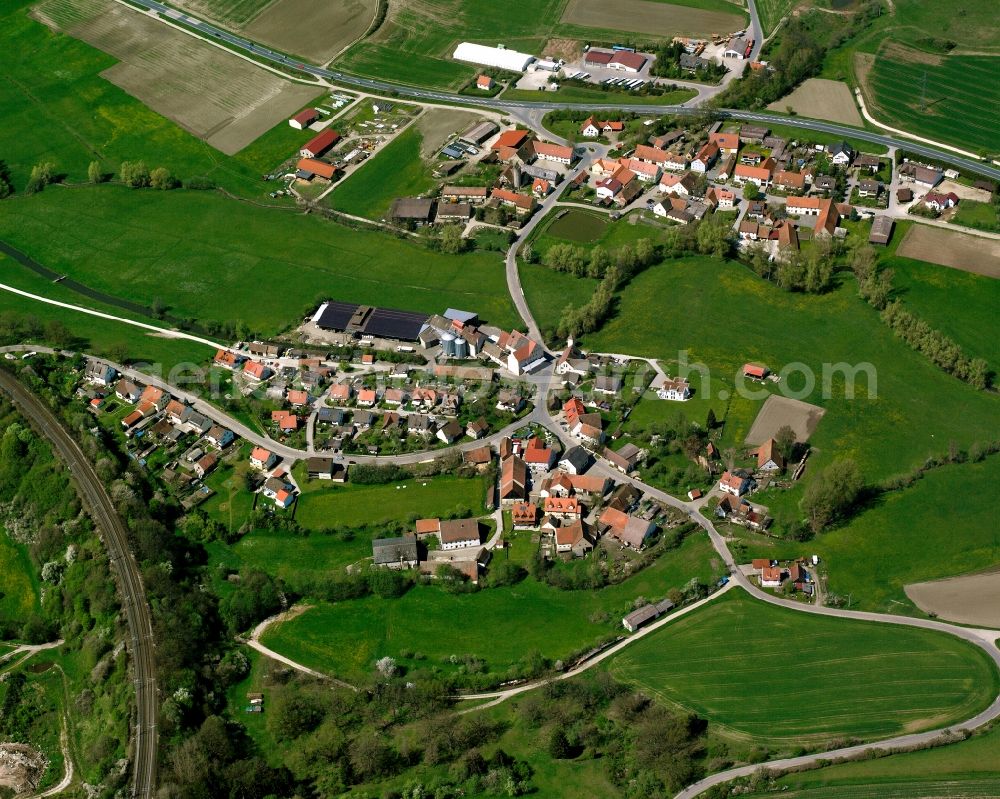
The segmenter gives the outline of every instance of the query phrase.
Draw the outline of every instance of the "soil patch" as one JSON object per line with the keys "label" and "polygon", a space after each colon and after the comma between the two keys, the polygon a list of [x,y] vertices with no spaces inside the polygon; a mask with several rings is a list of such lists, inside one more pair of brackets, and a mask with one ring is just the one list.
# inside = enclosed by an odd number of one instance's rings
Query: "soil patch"
{"label": "soil patch", "polygon": [[941,56],[910,48],[890,40],[882,48],[879,57],[896,62],[919,64],[933,66],[941,66],[945,59]]}
{"label": "soil patch", "polygon": [[904,589],[910,600],[925,612],[953,622],[1000,628],[1000,571],[965,575],[951,578],[908,585]]}
{"label": "soil patch", "polygon": [[941,193],[953,193],[963,200],[970,200],[985,203],[989,203],[993,200],[990,192],[972,187],[949,180],[944,180],[935,190]]}
{"label": "soil patch", "polygon": [[[63,25],[72,21],[66,32],[119,59],[119,63],[102,72],[102,76],[196,136],[231,156],[293,113],[319,94],[318,88],[291,83],[244,60],[219,50],[112,2],[50,0],[38,11]],[[67,11],[68,6],[87,13],[75,20]]]}
{"label": "soil patch", "polygon": [[561,19],[561,23],[592,28],[633,32],[667,38],[677,35],[700,36],[722,35],[738,30],[745,26],[743,16],[645,0],[616,0],[612,3],[605,0],[569,0]]}
{"label": "soil patch", "polygon": [[421,157],[430,158],[444,145],[450,135],[460,133],[482,117],[478,113],[444,109],[437,110],[432,107],[427,109],[417,118],[416,125],[422,134]]}
{"label": "soil patch", "polygon": [[787,425],[794,431],[797,442],[806,442],[813,433],[825,413],[825,409],[802,401],[771,394],[765,402],[745,439],[746,444],[756,446],[775,436],[780,428]]}
{"label": "soil patch", "polygon": [[768,106],[769,110],[784,111],[790,107],[801,116],[832,121],[862,127],[863,122],[849,87],[841,81],[813,78],[802,83],[793,92]]}
{"label": "soil patch", "polygon": [[991,239],[915,223],[909,230],[897,250],[898,255],[1000,279],[1000,240]]}
{"label": "soil patch", "polygon": [[269,5],[242,29],[249,38],[262,41],[278,49],[324,63],[343,52],[367,31],[375,15],[377,0],[327,0],[320,4],[312,0],[278,0]]}
{"label": "soil patch", "polygon": [[36,790],[47,765],[47,760],[41,752],[29,745],[17,743],[0,743],[0,788],[12,790],[15,796],[31,793]]}
{"label": "soil patch", "polygon": [[541,52],[547,57],[554,59],[562,59],[570,63],[579,60],[582,54],[582,46],[579,40],[563,38],[550,38],[545,44]]}

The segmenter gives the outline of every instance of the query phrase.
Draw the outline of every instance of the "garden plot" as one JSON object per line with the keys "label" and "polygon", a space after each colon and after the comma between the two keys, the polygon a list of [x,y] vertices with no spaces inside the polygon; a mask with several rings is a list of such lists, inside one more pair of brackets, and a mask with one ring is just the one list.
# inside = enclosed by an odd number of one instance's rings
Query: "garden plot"
{"label": "garden plot", "polygon": [[746,438],[745,443],[752,446],[758,445],[774,437],[780,428],[788,425],[794,431],[798,442],[806,442],[814,432],[825,412],[823,408],[802,401],[771,394],[765,402],[757,416]]}

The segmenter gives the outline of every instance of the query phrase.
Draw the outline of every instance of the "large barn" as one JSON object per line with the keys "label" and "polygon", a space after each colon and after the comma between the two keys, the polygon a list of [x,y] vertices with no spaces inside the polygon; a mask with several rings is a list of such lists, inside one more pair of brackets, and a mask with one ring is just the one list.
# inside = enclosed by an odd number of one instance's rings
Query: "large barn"
{"label": "large barn", "polygon": [[532,55],[497,47],[491,47],[462,41],[456,48],[453,55],[454,59],[479,65],[497,68],[515,72],[523,72],[536,59]]}
{"label": "large barn", "polygon": [[416,341],[419,333],[428,318],[426,314],[333,301],[322,303],[312,317],[312,321],[321,329],[397,340]]}

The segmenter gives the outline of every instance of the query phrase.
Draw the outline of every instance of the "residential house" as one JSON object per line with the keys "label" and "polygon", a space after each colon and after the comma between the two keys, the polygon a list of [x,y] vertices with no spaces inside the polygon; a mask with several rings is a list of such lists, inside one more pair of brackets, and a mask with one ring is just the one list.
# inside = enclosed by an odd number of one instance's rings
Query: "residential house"
{"label": "residential house", "polygon": [[558,554],[571,554],[575,557],[583,557],[593,549],[593,543],[587,535],[582,520],[577,519],[561,525],[554,530],[555,549]]}
{"label": "residential house", "polygon": [[[584,474],[571,474],[566,476],[572,486],[572,491],[578,495],[584,494],[589,495],[593,498],[598,499],[604,496],[613,484],[613,482],[610,477],[594,474],[590,475]],[[589,453],[582,451],[587,455],[589,463]]]}
{"label": "residential house", "polygon": [[736,164],[736,156],[730,155],[723,160],[718,170],[717,177],[716,179],[720,182],[725,182],[731,178]]}
{"label": "residential house", "polygon": [[730,58],[742,60],[747,58],[752,48],[752,42],[746,38],[742,37],[731,37],[728,41],[724,48],[723,55],[724,58]]}
{"label": "residential house", "polygon": [[525,130],[511,129],[503,132],[491,146],[491,150],[495,152],[501,161],[508,161],[518,154],[521,149],[530,141],[529,131]]}
{"label": "residential house", "polygon": [[218,349],[213,359],[213,363],[218,366],[233,370],[246,359],[237,353],[224,349]]}
{"label": "residential house", "polygon": [[714,189],[718,210],[728,210],[734,208],[736,200],[734,191],[722,188],[716,188]]}
{"label": "residential house", "polygon": [[253,467],[264,470],[271,469],[278,461],[278,456],[274,453],[260,446],[255,446],[252,451],[250,458],[250,462]]}
{"label": "residential house", "polygon": [[881,160],[877,155],[859,154],[853,163],[853,167],[857,168],[861,171],[866,171],[870,174],[877,173],[881,166]]}
{"label": "residential house", "polygon": [[518,215],[522,214],[529,213],[535,208],[535,199],[533,196],[521,194],[504,189],[494,188],[491,192],[491,198],[504,205],[513,207]]}
{"label": "residential house", "polygon": [[289,390],[287,393],[287,399],[290,405],[294,408],[301,408],[310,404],[310,398],[308,392],[301,390]]}
{"label": "residential house", "polygon": [[582,123],[580,130],[581,135],[588,138],[596,138],[602,134],[614,133],[618,133],[624,130],[624,123],[620,121],[615,121],[607,120],[601,121],[590,117]]}
{"label": "residential house", "polygon": [[786,204],[786,210],[788,214],[799,216],[812,215],[819,215],[823,198],[815,197],[788,197]]}
{"label": "residential house", "polygon": [[594,381],[594,390],[595,392],[611,396],[616,396],[621,392],[622,384],[622,378],[617,375],[598,375]]}
{"label": "residential house", "polygon": [[838,166],[847,166],[853,161],[855,152],[851,146],[845,141],[841,141],[829,147],[828,151],[832,163]]}
{"label": "residential house", "polygon": [[879,181],[874,179],[861,179],[858,184],[858,196],[862,198],[877,198],[881,193],[883,187]]}
{"label": "residential house", "polygon": [[535,504],[528,502],[516,502],[511,506],[512,524],[515,529],[531,529],[538,527],[538,508]]}
{"label": "residential house", "polygon": [[727,470],[722,475],[719,481],[719,488],[722,492],[730,494],[737,497],[741,496],[754,488],[755,484],[753,480],[750,476],[736,472],[731,472]]}
{"label": "residential house", "polygon": [[472,449],[464,450],[462,454],[463,463],[473,465],[482,468],[488,466],[492,460],[492,450],[488,444]]}
{"label": "residential house", "polygon": [[562,352],[555,362],[554,372],[558,375],[575,374],[581,377],[587,376],[593,368],[593,364],[589,359],[584,357],[571,343]]}
{"label": "residential house", "polygon": [[691,172],[687,172],[682,175],[663,174],[659,182],[658,189],[662,194],[675,195],[681,197],[688,197],[694,188],[697,180]]}
{"label": "residential house", "polygon": [[493,80],[489,75],[481,74],[477,76],[476,85],[477,89],[485,91],[492,91],[495,85]]}
{"label": "residential house", "polygon": [[295,432],[299,426],[299,419],[293,412],[282,410],[277,411],[272,411],[271,416],[272,423],[276,424],[279,430],[284,433],[288,433]]}
{"label": "residential house", "polygon": [[762,568],[761,573],[761,587],[768,588],[780,588],[782,584],[785,575],[783,569],[778,566],[767,566]]}
{"label": "residential house", "polygon": [[209,430],[205,436],[207,442],[221,449],[226,447],[234,441],[236,437],[233,431],[219,425],[214,425]]}
{"label": "residential house", "polygon": [[84,379],[91,383],[104,386],[110,386],[116,379],[118,375],[117,370],[105,363],[94,360],[89,360],[84,372]]}
{"label": "residential house", "polygon": [[665,171],[680,172],[687,171],[689,164],[689,160],[684,154],[668,153],[666,158],[660,166]]}
{"label": "residential house", "polygon": [[202,479],[214,469],[218,462],[218,453],[214,452],[210,452],[201,457],[193,466],[193,470],[198,477]]}
{"label": "residential house", "polygon": [[945,194],[931,191],[926,193],[922,201],[927,207],[939,212],[956,206],[959,202],[958,196],[952,192]]}
{"label": "residential house", "polygon": [[636,175],[639,181],[647,183],[657,182],[661,174],[661,170],[658,165],[637,160],[633,158],[622,158],[618,163]]}
{"label": "residential house", "polygon": [[479,530],[479,524],[477,519],[460,519],[458,520],[444,520],[440,521],[438,536],[442,550],[451,550],[466,547],[481,545],[481,538]]}
{"label": "residential house", "polygon": [[394,569],[409,569],[416,568],[418,564],[418,548],[416,536],[408,534],[400,537],[374,539],[372,542],[373,562],[375,566]]}
{"label": "residential house", "polygon": [[787,192],[795,191],[799,192],[805,190],[805,177],[803,174],[784,170],[775,171],[772,181],[773,185]]}
{"label": "residential house", "polygon": [[328,393],[330,400],[335,403],[344,404],[348,403],[353,395],[353,389],[351,385],[347,383],[337,383],[330,386]]}
{"label": "residential house", "polygon": [[268,380],[275,373],[270,368],[266,366],[261,362],[251,361],[244,366],[243,372],[244,376],[252,381],[257,382]]}
{"label": "residential house", "polygon": [[714,132],[709,135],[709,142],[716,144],[721,152],[728,155],[734,155],[739,151],[740,135],[738,132]]}
{"label": "residential house", "polygon": [[409,399],[409,395],[405,390],[393,388],[387,388],[383,395],[383,400],[386,405],[397,407],[406,404]]}
{"label": "residential house", "polygon": [[192,412],[191,407],[186,405],[178,400],[171,399],[166,406],[165,410],[165,414],[168,420],[173,424],[183,424],[187,422]]}
{"label": "residential house", "polygon": [[471,438],[477,440],[483,438],[489,431],[489,425],[484,417],[480,417],[480,418],[469,423],[466,429],[466,435]]}
{"label": "residential house", "polygon": [[911,182],[921,187],[931,189],[938,185],[943,178],[943,173],[941,170],[907,161],[899,167],[898,174],[902,182]]}
{"label": "residential house", "polygon": [[532,192],[535,197],[542,199],[548,195],[551,190],[550,182],[544,179],[535,177],[533,181],[532,186]]}
{"label": "residential house", "polygon": [[814,230],[814,236],[820,238],[831,237],[835,234],[840,218],[840,212],[837,205],[830,199],[820,199],[819,212]]}
{"label": "residential house", "polygon": [[528,471],[527,466],[521,458],[513,454],[501,458],[500,495],[501,500],[508,500],[527,499],[527,479]]}
{"label": "residential house", "polygon": [[567,520],[571,521],[579,519],[583,516],[584,508],[575,496],[564,497],[552,496],[544,498],[543,511],[547,516],[551,516],[559,519],[563,521]]}
{"label": "residential house", "polygon": [[356,406],[364,408],[370,408],[375,406],[377,402],[377,389],[370,389],[364,388],[358,391]]}
{"label": "residential house", "polygon": [[488,197],[489,187],[444,186],[441,192],[441,199],[449,203],[457,203],[461,202],[474,203],[483,203]]}
{"label": "residential house", "polygon": [[773,162],[769,158],[759,166],[751,166],[743,164],[738,164],[734,170],[734,180],[741,185],[747,182],[752,182],[760,188],[765,188],[771,183]]}
{"label": "residential house", "polygon": [[122,377],[115,385],[115,394],[118,399],[129,404],[136,403],[140,399],[142,392],[136,384]]}
{"label": "residential house", "polygon": [[533,152],[535,157],[542,160],[547,160],[566,165],[571,165],[574,159],[574,152],[572,147],[544,142],[535,140],[533,143]]}
{"label": "residential house", "polygon": [[783,471],[786,465],[785,459],[779,451],[775,438],[770,438],[759,446],[755,452],[757,460],[757,467],[758,471],[771,472]]}
{"label": "residential house", "polygon": [[525,401],[522,395],[516,391],[504,389],[499,392],[498,396],[498,400],[495,406],[497,410],[518,414],[525,406]]}
{"label": "residential house", "polygon": [[685,401],[689,399],[692,394],[688,380],[684,378],[676,377],[678,378],[667,378],[663,382],[657,389],[657,395],[660,399],[674,401]]}
{"label": "residential house", "polygon": [[559,468],[569,475],[580,475],[588,469],[592,461],[592,457],[590,453],[582,447],[578,446],[574,446],[567,450],[559,461]]}
{"label": "residential house", "polygon": [[447,444],[452,444],[460,438],[461,438],[464,432],[462,426],[455,420],[450,420],[437,431],[436,437]]}
{"label": "residential house", "polygon": [[606,506],[599,517],[599,526],[610,536],[623,545],[638,550],[642,549],[648,537],[655,531],[656,527],[654,523],[628,514],[610,506]]}
{"label": "residential house", "polygon": [[719,154],[719,147],[713,142],[708,142],[700,148],[694,159],[691,162],[691,171],[703,174],[709,170],[718,158]]}
{"label": "residential house", "polygon": [[557,454],[555,450],[547,445],[545,441],[538,437],[532,437],[527,442],[522,453],[523,460],[532,471],[539,471],[544,472],[549,470],[555,465],[557,458]]}
{"label": "residential house", "polygon": [[832,192],[836,190],[836,180],[833,176],[827,175],[818,175],[813,182],[813,187],[818,191],[828,193]]}

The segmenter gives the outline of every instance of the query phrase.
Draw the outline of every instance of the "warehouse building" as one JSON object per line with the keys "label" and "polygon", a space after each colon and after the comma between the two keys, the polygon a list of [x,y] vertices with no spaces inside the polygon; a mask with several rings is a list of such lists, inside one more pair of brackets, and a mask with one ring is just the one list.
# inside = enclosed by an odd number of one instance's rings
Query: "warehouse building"
{"label": "warehouse building", "polygon": [[515,72],[524,72],[531,63],[535,61],[535,56],[500,47],[491,47],[462,41],[455,49],[453,58],[457,60],[484,66],[497,68]]}

